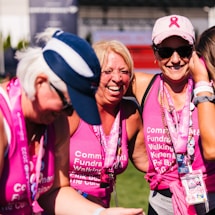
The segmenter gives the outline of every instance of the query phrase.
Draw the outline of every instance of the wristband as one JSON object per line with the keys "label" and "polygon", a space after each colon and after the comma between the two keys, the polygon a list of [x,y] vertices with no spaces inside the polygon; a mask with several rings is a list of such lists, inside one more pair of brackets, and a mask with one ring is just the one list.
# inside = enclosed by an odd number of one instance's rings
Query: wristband
{"label": "wristband", "polygon": [[213,82],[212,80],[211,82],[205,81],[200,81],[195,83],[195,88],[197,88],[203,86],[211,86],[212,88]]}
{"label": "wristband", "polygon": [[93,214],[94,215],[100,215],[100,213],[104,210],[106,209],[104,208],[97,208]]}
{"label": "wristband", "polygon": [[199,103],[207,102],[210,102],[215,103],[215,95],[211,96],[198,96],[194,98],[193,102],[196,107]]}
{"label": "wristband", "polygon": [[80,190],[78,190],[78,194],[79,192],[83,197],[87,198],[88,194],[84,192],[83,192]]}
{"label": "wristband", "polygon": [[208,92],[212,94],[214,94],[214,90],[212,86],[200,86],[194,89],[194,96],[196,97],[198,93],[204,92]]}

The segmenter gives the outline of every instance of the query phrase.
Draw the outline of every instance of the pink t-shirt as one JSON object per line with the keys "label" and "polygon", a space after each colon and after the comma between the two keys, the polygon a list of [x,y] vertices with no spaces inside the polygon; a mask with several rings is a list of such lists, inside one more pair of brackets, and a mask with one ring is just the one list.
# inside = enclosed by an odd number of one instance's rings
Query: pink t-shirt
{"label": "pink t-shirt", "polygon": [[[158,76],[153,84],[151,89],[148,95],[144,105],[144,110],[142,115],[144,122],[144,135],[148,153],[149,157],[149,169],[146,175],[146,179],[149,181],[151,189],[164,189],[169,188],[169,185],[171,182],[179,179],[175,156],[171,142],[168,134],[166,134],[163,123],[160,105],[158,101],[158,95],[160,83],[160,76]],[[206,186],[208,192],[215,192],[215,187],[213,184],[215,180],[215,163],[204,160],[201,147],[201,143],[199,134],[197,110],[196,107],[192,114],[193,128],[193,133],[195,140],[195,156],[192,165],[193,170],[201,169],[203,173]],[[177,113],[180,114],[180,111]]]}
{"label": "pink t-shirt", "polygon": [[[97,138],[91,125],[88,124],[82,120],[80,120],[79,127],[71,138],[70,141],[70,169],[69,173],[70,177],[70,185],[76,189],[86,193],[100,198],[108,208],[110,202],[111,192],[113,191],[113,187],[111,186],[108,188],[100,188],[100,172],[104,164],[104,159],[102,155],[103,150],[99,140]],[[123,118],[122,123],[122,138],[121,142],[122,146],[121,162],[122,166],[121,168],[115,169],[114,173],[116,177],[116,175],[122,173],[126,168],[128,164],[128,154],[127,141],[128,143],[126,128],[125,120]]]}
{"label": "pink t-shirt", "polygon": [[[54,140],[53,130],[53,126],[47,127],[47,134],[48,138],[44,142],[44,154],[42,158],[42,163],[40,175],[40,182],[38,186],[38,190],[35,194],[35,168],[37,157],[31,156],[29,152],[29,148],[28,144],[26,140],[26,130],[24,120],[21,109],[19,108],[21,104],[20,101],[20,94],[19,85],[17,80],[12,80],[9,86],[12,88],[15,87],[14,93],[12,97],[10,96],[10,101],[13,100],[13,103],[17,103],[19,107],[18,108],[16,104],[16,110],[20,110],[18,112],[14,112],[13,106],[11,111],[4,106],[5,102],[4,96],[0,95],[0,104],[3,110],[2,110],[10,128],[11,136],[11,140],[9,145],[7,154],[5,155],[4,162],[4,166],[0,180],[0,185],[1,189],[0,196],[0,214],[21,215],[32,214],[32,198],[34,195],[39,196],[44,193],[52,186],[54,178],[54,148],[53,144]],[[18,120],[20,123],[22,133],[18,134],[17,130],[18,130],[17,124]],[[19,139],[24,142],[26,143],[21,143]]]}

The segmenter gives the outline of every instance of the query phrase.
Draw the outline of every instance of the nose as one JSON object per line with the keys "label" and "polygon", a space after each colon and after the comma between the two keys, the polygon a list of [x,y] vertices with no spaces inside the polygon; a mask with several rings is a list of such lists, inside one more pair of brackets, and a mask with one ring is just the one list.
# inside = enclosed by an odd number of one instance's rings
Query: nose
{"label": "nose", "polygon": [[175,51],[174,51],[171,57],[171,61],[174,63],[178,63],[180,60],[181,59],[179,54]]}
{"label": "nose", "polygon": [[120,71],[116,70],[115,70],[113,71],[112,72],[112,79],[115,81],[121,81],[122,79],[122,75]]}

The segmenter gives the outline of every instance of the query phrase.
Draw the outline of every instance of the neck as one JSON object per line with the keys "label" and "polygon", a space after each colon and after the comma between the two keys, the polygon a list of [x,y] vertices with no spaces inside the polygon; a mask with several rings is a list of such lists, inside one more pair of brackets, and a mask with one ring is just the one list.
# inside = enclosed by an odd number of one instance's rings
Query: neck
{"label": "neck", "polygon": [[[187,95],[188,83],[188,78],[184,79],[179,82],[170,81],[170,80],[164,78],[163,81],[163,83],[165,86],[169,95],[170,95],[173,105],[176,110],[182,110],[185,104],[186,98],[188,98],[189,95]],[[169,102],[167,97],[165,93],[164,92],[163,101],[159,101],[164,104],[163,105],[167,107],[169,106]]]}
{"label": "neck", "polygon": [[164,76],[163,77],[164,85],[166,86],[169,91],[169,92],[178,93],[182,93],[186,90],[188,82],[188,77],[185,78],[179,81],[174,81],[169,79]]}
{"label": "neck", "polygon": [[103,129],[105,134],[108,135],[109,135],[110,132],[113,124],[117,115],[117,114],[119,111],[119,105],[112,107],[112,104],[110,108],[109,108],[106,106],[102,106],[98,105],[98,108],[102,124]]}
{"label": "neck", "polygon": [[41,137],[44,133],[45,129],[46,126],[42,124],[37,124],[30,121],[26,119],[25,122],[26,120],[26,125],[28,140],[29,143],[35,141],[39,141]]}

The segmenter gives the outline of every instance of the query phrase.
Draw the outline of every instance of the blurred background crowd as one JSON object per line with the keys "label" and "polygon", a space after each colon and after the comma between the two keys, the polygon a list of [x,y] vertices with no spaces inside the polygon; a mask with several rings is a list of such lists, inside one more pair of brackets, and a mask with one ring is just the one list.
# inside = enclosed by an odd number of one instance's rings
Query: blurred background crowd
{"label": "blurred background crowd", "polygon": [[134,60],[135,71],[142,70],[151,73],[156,72],[157,66],[154,62],[153,53],[151,49],[151,33],[154,21],[159,17],[166,15],[173,14],[183,15],[189,18],[193,24],[197,36],[201,34],[205,29],[215,24],[215,0],[173,0],[119,0],[34,0],[0,0],[0,59],[1,63],[0,76],[15,76],[16,61],[13,57],[15,51],[31,43],[36,33],[42,31],[47,27],[58,27],[65,31],[71,32],[87,40],[91,43],[95,42],[101,39],[117,39],[123,42],[130,50]]}

